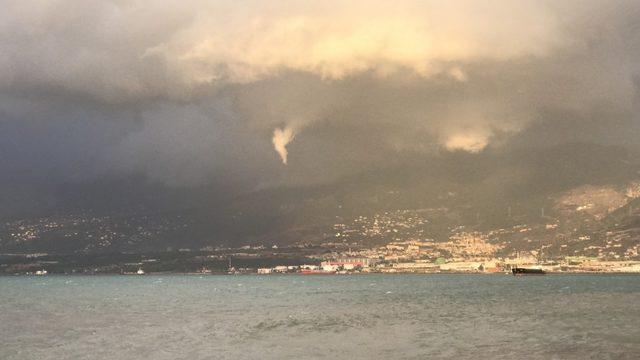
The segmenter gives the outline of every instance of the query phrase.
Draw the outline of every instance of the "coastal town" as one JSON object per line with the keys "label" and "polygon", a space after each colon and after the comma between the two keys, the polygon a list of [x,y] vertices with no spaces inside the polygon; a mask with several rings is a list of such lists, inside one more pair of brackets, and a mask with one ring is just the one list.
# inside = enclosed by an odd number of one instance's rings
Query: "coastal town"
{"label": "coastal town", "polygon": [[[461,207],[442,207],[392,210],[350,214],[338,214],[328,218],[304,219],[308,225],[261,238],[246,236],[209,235],[217,225],[203,226],[202,221],[182,214],[150,213],[113,216],[87,213],[12,220],[0,224],[0,275],[69,273],[98,274],[198,273],[203,274],[276,274],[289,273],[312,274],[397,273],[505,273],[516,267],[538,268],[548,273],[614,272],[619,273],[640,273],[640,183],[634,182],[623,188],[583,187],[561,194],[549,208],[541,207],[538,213],[526,214],[520,209],[509,206],[492,219],[489,213]],[[239,213],[221,222],[241,221],[244,215]]]}
{"label": "coastal town", "polygon": [[578,255],[547,258],[538,250],[526,251],[516,251],[505,256],[495,255],[504,249],[505,244],[491,244],[484,235],[473,233],[463,233],[452,237],[450,241],[443,242],[412,240],[391,242],[371,249],[357,244],[327,243],[320,246],[300,245],[289,247],[244,246],[236,249],[223,248],[183,249],[155,253],[88,256],[63,256],[44,253],[22,254],[0,254],[0,275],[95,274],[145,275],[154,273],[223,274],[251,274],[266,275],[289,274],[315,275],[332,274],[360,274],[375,273],[390,274],[403,273],[426,274],[449,273],[484,274],[499,274],[510,273],[513,268],[522,267],[540,269],[548,273],[640,273],[640,263],[635,252],[633,257],[625,257],[620,259]]}
{"label": "coastal town", "polygon": [[500,245],[493,245],[477,234],[464,234],[454,237],[452,241],[440,243],[429,241],[404,241],[394,242],[372,249],[336,251],[324,255],[321,264],[303,264],[298,266],[284,265],[254,269],[232,269],[233,273],[279,274],[284,273],[319,274],[389,273],[476,273],[493,274],[510,273],[513,267],[525,267],[541,269],[548,273],[640,273],[640,260],[620,259],[607,259],[591,256],[567,256],[544,260],[540,251],[516,252],[506,257],[495,256],[495,252],[500,249]]}

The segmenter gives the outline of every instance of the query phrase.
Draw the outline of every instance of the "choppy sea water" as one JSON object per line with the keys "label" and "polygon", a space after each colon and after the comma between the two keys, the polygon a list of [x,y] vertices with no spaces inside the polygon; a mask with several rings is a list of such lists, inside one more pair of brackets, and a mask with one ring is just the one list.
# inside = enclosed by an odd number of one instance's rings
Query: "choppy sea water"
{"label": "choppy sea water", "polygon": [[517,278],[505,275],[368,275],[346,276],[169,276],[80,276],[0,277],[0,359],[436,359],[440,358],[507,359],[640,359],[640,275],[556,275]]}

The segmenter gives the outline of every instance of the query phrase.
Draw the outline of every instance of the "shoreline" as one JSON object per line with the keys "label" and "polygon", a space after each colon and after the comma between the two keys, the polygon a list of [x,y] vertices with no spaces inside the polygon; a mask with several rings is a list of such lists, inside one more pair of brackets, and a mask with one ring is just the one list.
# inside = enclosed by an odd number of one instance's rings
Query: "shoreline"
{"label": "shoreline", "polygon": [[[240,276],[245,277],[249,276],[264,277],[277,277],[294,276],[309,277],[307,276],[320,277],[349,276],[367,276],[371,275],[394,276],[402,275],[423,276],[465,275],[470,276],[504,276],[515,277],[511,273],[502,272],[498,273],[466,272],[403,272],[389,273],[375,272],[338,274],[340,273],[317,274],[287,273],[269,274],[245,273],[227,274],[229,273],[207,273],[209,274],[186,272],[153,272],[142,275],[134,274],[106,273],[50,273],[46,275],[24,274],[0,274],[0,278],[5,277],[24,277],[35,278],[58,277],[94,277],[106,276],[139,277],[141,278],[149,276],[153,277],[158,276],[197,276],[201,277],[216,276]],[[564,275],[635,275],[640,276],[640,272],[547,272],[546,274],[540,275],[525,275],[516,277],[538,277]]]}

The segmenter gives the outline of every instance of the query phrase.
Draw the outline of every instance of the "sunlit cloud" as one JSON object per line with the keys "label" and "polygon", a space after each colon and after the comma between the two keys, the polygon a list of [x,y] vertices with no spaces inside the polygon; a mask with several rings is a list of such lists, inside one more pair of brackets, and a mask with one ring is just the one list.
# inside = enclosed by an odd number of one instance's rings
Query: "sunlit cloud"
{"label": "sunlit cloud", "polygon": [[[410,69],[423,77],[443,72],[462,82],[466,77],[460,68],[449,68],[445,64],[449,62],[466,61],[480,58],[501,60],[523,56],[545,56],[553,47],[563,43],[556,19],[543,4],[536,2],[517,2],[483,3],[464,1],[454,3],[409,1],[400,8],[378,1],[356,2],[347,3],[319,2],[302,8],[286,1],[275,4],[254,3],[231,6],[205,6],[193,23],[158,46],[147,49],[146,54],[160,56],[190,80],[198,82],[246,82],[273,75],[284,69],[308,72],[330,79],[337,79],[371,70],[383,76],[403,68]],[[516,23],[513,18],[521,19]]]}
{"label": "sunlit cloud", "polygon": [[456,134],[451,136],[446,140],[445,145],[446,149],[451,151],[460,150],[475,153],[482,151],[487,145],[489,141],[488,136],[481,134],[474,134],[470,133],[468,134]]}

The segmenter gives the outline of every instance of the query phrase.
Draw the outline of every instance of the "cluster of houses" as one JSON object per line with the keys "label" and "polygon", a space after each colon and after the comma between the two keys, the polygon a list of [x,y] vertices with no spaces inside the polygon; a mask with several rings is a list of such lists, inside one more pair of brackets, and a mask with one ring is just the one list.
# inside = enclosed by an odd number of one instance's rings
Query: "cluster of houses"
{"label": "cluster of houses", "polygon": [[356,258],[338,258],[334,260],[324,261],[319,265],[306,265],[308,264],[297,266],[276,266],[272,268],[258,268],[256,273],[261,274],[284,273],[322,274],[341,273],[370,272],[376,261],[372,259],[361,257]]}

